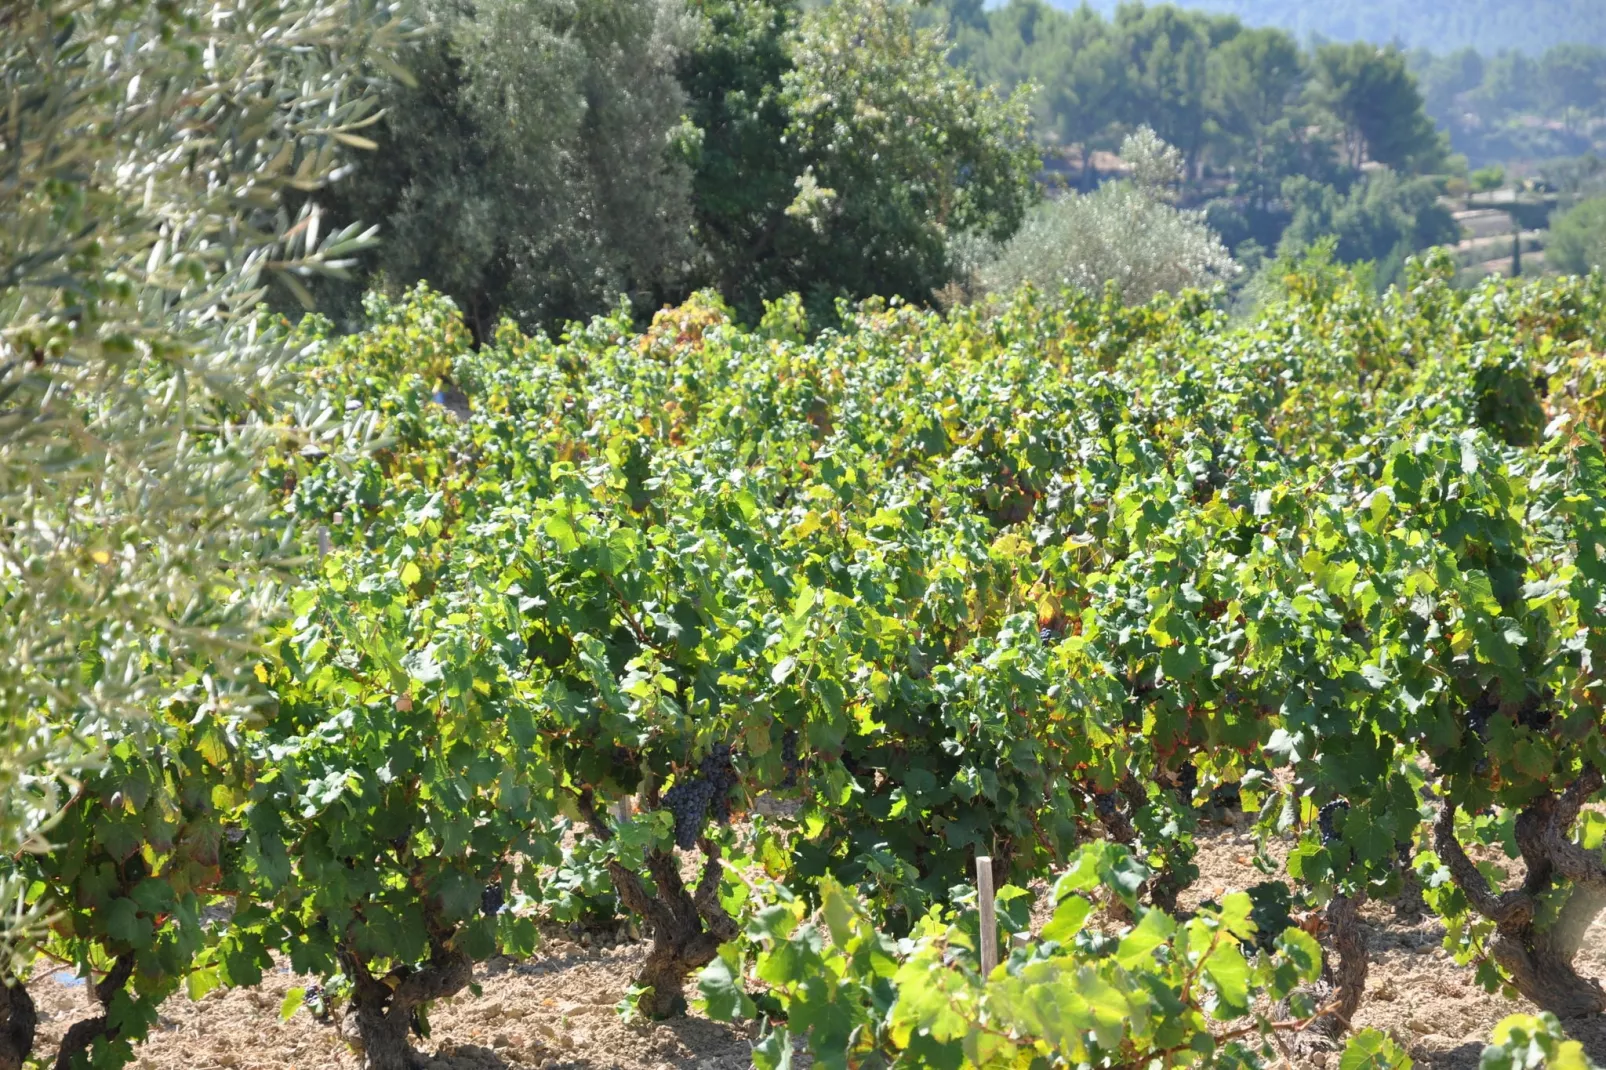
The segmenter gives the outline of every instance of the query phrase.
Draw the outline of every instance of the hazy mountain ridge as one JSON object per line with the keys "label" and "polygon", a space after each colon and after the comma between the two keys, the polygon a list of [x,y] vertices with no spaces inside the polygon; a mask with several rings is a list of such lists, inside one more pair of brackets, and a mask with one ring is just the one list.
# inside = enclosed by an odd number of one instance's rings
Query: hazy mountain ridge
{"label": "hazy mountain ridge", "polygon": [[[1606,46],[1606,2],[1599,0],[1398,0],[1176,0],[1183,7],[1234,15],[1251,25],[1282,27],[1292,32],[1302,40],[1313,34],[1335,40],[1367,40],[1381,43],[1398,42],[1408,48],[1427,48],[1438,54],[1469,46],[1487,54],[1513,49],[1536,53],[1558,44],[1577,43]],[[1113,13],[1121,0],[1089,0],[1090,6],[1107,15]],[[1081,6],[1078,0],[1052,0],[1067,10]]]}

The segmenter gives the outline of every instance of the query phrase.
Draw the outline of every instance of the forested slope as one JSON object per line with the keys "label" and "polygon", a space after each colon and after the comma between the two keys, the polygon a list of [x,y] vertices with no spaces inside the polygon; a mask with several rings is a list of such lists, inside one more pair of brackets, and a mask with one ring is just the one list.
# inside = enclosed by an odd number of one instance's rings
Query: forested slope
{"label": "forested slope", "polygon": [[[1391,0],[1180,0],[1181,6],[1238,16],[1250,25],[1284,27],[1302,38],[1312,34],[1338,40],[1362,40],[1444,51],[1469,46],[1492,54],[1509,48],[1535,53],[1565,42],[1606,45],[1606,6],[1589,0],[1424,0],[1416,4]],[[1090,0],[1094,8],[1110,14],[1119,6],[1119,0]],[[1060,6],[1073,9],[1080,4],[1062,0]]]}

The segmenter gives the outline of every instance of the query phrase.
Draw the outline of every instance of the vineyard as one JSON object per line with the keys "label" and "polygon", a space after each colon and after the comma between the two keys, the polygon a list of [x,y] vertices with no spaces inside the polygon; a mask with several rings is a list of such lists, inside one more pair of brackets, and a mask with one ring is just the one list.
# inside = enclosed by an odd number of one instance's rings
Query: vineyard
{"label": "vineyard", "polygon": [[[1397,1067],[1405,1054],[1384,1034],[1351,1031],[1369,966],[1356,914],[1370,899],[1433,915],[1467,978],[1567,1021],[1606,1012],[1606,991],[1574,968],[1587,928],[1606,905],[1606,732],[1606,454],[1606,286],[1600,278],[1499,281],[1462,292],[1442,256],[1381,298],[1339,269],[1311,264],[1255,322],[1239,323],[1198,294],[1141,307],[1024,292],[1000,307],[934,313],[870,302],[811,340],[799,303],[780,301],[749,331],[710,296],[664,312],[640,335],[623,312],[550,340],[506,328],[477,349],[451,303],[420,288],[399,302],[369,297],[370,329],[342,337],[314,318],[297,328],[299,404],[260,479],[298,550],[284,613],[257,657],[254,706],[220,702],[202,671],[146,719],[113,723],[41,852],[17,855],[30,901],[56,909],[38,959],[11,989],[0,1066],[114,1067],[134,1061],[168,997],[253,986],[284,966],[298,976],[283,1011],[336,1021],[370,1070],[415,1067],[432,1005],[475,986],[477,963],[538,955],[547,931],[626,927],[650,943],[620,1014],[751,1021],[755,1066],[883,1067],[1271,1066],[1313,1050],[1344,1049],[1344,1067]],[[1226,815],[1253,829],[1258,882],[1189,908],[1200,824]],[[100,1009],[36,1052],[31,975],[54,961],[78,968]],[[1487,1058],[1498,1066],[1583,1065],[1553,1018],[1503,1023]],[[975,859],[991,858],[1003,963],[983,974]]]}

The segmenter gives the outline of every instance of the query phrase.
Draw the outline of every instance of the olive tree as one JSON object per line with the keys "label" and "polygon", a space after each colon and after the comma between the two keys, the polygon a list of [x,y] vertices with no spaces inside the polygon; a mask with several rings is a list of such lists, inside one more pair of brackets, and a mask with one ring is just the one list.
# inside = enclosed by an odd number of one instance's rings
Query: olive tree
{"label": "olive tree", "polygon": [[354,226],[336,227],[311,205],[289,212],[285,194],[316,189],[338,171],[343,147],[368,144],[361,130],[373,117],[367,74],[410,30],[381,0],[181,0],[116,4],[97,0],[0,0],[0,157],[7,161],[0,183],[0,743],[0,893],[6,908],[0,923],[0,1067],[20,1066],[32,1041],[34,1010],[17,978],[52,907],[29,894],[12,859],[49,848],[49,826],[107,734],[182,685],[205,691],[207,701],[250,712],[251,640],[276,603],[275,564],[289,549],[289,531],[268,529],[268,492],[254,480],[257,449],[292,424],[315,433],[319,419],[280,420],[277,386],[289,343],[257,310],[269,285],[304,294],[303,277],[340,268],[368,236]]}
{"label": "olive tree", "polygon": [[[365,258],[363,283],[401,288],[425,279],[455,300],[478,336],[485,338],[504,314],[531,326],[555,326],[606,311],[625,293],[644,311],[674,294],[692,259],[691,173],[678,146],[686,103],[674,66],[694,23],[682,4],[668,0],[423,0],[429,33],[406,58],[414,84],[391,86],[384,94],[385,117],[374,129],[382,150],[357,163],[356,173],[329,200],[346,215],[381,221],[387,238],[372,258]],[[356,319],[360,287],[341,287],[333,306]]]}
{"label": "olive tree", "polygon": [[1107,183],[1091,194],[1068,194],[1034,209],[1017,235],[990,255],[971,253],[977,262],[976,278],[986,291],[1005,292],[1027,283],[1052,292],[1067,287],[1098,293],[1110,284],[1127,304],[1146,301],[1158,293],[1211,285],[1234,275],[1238,268],[1217,236],[1207,227],[1202,213],[1178,209],[1171,201],[1173,188],[1183,177],[1182,155],[1145,127],[1124,140],[1121,154],[1131,170],[1129,179]]}

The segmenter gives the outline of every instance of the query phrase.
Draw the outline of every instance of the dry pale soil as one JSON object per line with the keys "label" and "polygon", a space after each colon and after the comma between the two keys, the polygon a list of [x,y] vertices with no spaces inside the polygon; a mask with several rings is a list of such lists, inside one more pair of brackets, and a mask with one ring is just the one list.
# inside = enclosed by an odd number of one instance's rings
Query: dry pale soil
{"label": "dry pale soil", "polygon": [[[736,1070],[749,1066],[750,1032],[695,1016],[665,1023],[623,1021],[615,1010],[647,948],[643,943],[604,937],[577,942],[558,935],[527,961],[495,960],[476,971],[482,995],[462,994],[431,1011],[431,1039],[420,1043],[432,1070],[667,1070],[683,1067]],[[1508,1014],[1535,1010],[1527,1003],[1485,993],[1473,983],[1471,969],[1456,966],[1439,946],[1444,930],[1431,916],[1401,920],[1390,904],[1368,904],[1364,917],[1372,962],[1365,1001],[1354,1024],[1386,1030],[1411,1053],[1418,1069],[1473,1070],[1492,1025]],[[159,1026],[139,1053],[138,1068],[150,1070],[319,1070],[357,1066],[333,1025],[321,1023],[305,1007],[283,1022],[278,1012],[287,990],[305,982],[285,970],[269,975],[258,989],[215,992],[195,1003],[180,995],[165,1005]],[[1266,879],[1252,864],[1253,838],[1232,827],[1212,827],[1200,833],[1200,878],[1183,898],[1184,908]],[[42,1018],[38,1051],[51,1051],[70,1023],[90,1011],[83,984],[46,980],[34,984]],[[1606,978],[1606,924],[1597,922],[1578,964],[1588,974]],[[1578,1025],[1573,1032],[1597,1062],[1606,1065],[1606,1020]],[[1337,1070],[1337,1056],[1317,1052],[1298,1070]]]}

